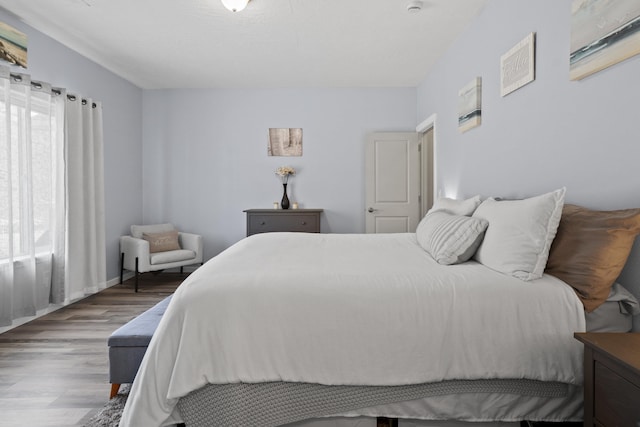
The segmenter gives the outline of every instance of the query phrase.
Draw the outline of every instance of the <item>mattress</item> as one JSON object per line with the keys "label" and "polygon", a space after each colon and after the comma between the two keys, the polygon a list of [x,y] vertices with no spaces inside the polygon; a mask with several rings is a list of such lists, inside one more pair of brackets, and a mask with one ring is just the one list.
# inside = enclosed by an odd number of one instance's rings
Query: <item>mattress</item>
{"label": "mattress", "polygon": [[246,238],[203,265],[188,277],[175,294],[155,333],[135,379],[120,426],[161,426],[182,420],[176,406],[179,399],[209,384],[287,382],[345,386],[399,386],[455,380],[524,379],[581,386],[582,381],[582,347],[573,337],[573,332],[586,330],[582,306],[574,291],[550,275],[527,283],[494,271],[474,261],[452,266],[440,266],[418,245],[414,234],[341,235],[293,233],[269,233]]}
{"label": "mattress", "polygon": [[[356,387],[328,387],[306,384],[254,384],[208,385],[180,399],[178,406],[189,427],[207,427],[211,418],[228,427],[258,425],[262,427],[284,425],[288,427],[376,427],[376,416],[383,415],[399,418],[399,427],[465,427],[473,419],[473,427],[508,426],[508,422],[483,421],[500,417],[498,411],[511,413],[514,427],[519,426],[517,414],[525,414],[528,420],[547,420],[554,414],[566,421],[581,421],[582,388],[560,383],[543,383],[511,380],[507,381],[486,381],[470,385],[463,382],[449,382],[396,388],[380,387],[369,390]],[[591,313],[585,313],[587,332],[629,332],[632,327],[632,316],[640,312],[640,306],[636,298],[620,284],[615,283],[607,301]],[[467,421],[439,421],[439,419],[465,417]],[[329,413],[342,413],[344,408],[349,409],[340,416],[316,416]],[[353,410],[354,406],[366,406],[370,407]],[[478,417],[478,413],[484,414],[484,419]],[[455,415],[449,412],[455,407]]]}
{"label": "mattress", "polygon": [[590,313],[585,312],[586,330],[590,332],[628,332],[632,330],[633,315],[640,314],[640,305],[638,301],[631,292],[616,282],[613,286],[607,301]]}

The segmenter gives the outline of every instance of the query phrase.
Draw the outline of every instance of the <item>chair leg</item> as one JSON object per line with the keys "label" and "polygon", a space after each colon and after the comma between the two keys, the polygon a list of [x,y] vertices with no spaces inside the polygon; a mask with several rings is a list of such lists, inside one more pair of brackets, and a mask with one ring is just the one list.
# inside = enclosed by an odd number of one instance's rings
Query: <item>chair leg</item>
{"label": "chair leg", "polygon": [[140,258],[136,257],[135,262],[135,290],[136,294],[138,291],[138,282],[139,270],[138,272],[139,259]]}
{"label": "chair leg", "polygon": [[121,253],[120,266],[120,284],[124,283],[123,282],[123,278],[124,262],[124,256],[125,256],[124,252]]}
{"label": "chair leg", "polygon": [[121,384],[117,384],[113,383],[115,384],[111,384],[111,388],[109,400],[116,396],[119,390]]}
{"label": "chair leg", "polygon": [[181,266],[180,269],[180,273],[182,276],[183,272],[183,266]]}

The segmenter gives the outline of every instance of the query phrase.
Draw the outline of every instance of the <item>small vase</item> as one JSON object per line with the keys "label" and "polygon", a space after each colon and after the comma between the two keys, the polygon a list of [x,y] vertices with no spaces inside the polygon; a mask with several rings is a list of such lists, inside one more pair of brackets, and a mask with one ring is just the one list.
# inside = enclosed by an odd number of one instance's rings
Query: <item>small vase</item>
{"label": "small vase", "polygon": [[285,183],[283,183],[283,189],[284,193],[281,202],[281,208],[287,210],[285,209],[289,209],[290,203],[287,194],[287,184]]}

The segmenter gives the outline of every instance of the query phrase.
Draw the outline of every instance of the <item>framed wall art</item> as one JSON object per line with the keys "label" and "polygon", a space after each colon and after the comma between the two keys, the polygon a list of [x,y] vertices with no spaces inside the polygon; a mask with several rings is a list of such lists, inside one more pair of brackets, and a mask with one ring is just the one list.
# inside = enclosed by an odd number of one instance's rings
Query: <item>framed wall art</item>
{"label": "framed wall art", "polygon": [[579,80],[640,53],[640,0],[573,0],[571,16],[570,69],[570,80]]}
{"label": "framed wall art", "polygon": [[500,90],[503,97],[512,92],[529,83],[535,79],[535,33],[531,33],[523,39],[501,57],[501,80]]}
{"label": "framed wall art", "polygon": [[0,59],[1,59],[13,65],[17,65],[27,69],[27,36],[10,25],[0,22]]}
{"label": "framed wall art", "polygon": [[268,156],[302,156],[302,128],[270,128],[269,131]]}
{"label": "framed wall art", "polygon": [[482,77],[477,77],[468,84],[463,87],[458,94],[458,130],[461,132],[465,132],[481,124],[481,108],[482,86]]}

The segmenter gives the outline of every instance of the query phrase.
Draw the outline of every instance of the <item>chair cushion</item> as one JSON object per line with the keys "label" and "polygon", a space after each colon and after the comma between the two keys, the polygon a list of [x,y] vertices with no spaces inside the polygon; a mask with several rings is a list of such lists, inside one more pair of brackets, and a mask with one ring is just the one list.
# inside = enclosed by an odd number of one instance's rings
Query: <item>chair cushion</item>
{"label": "chair cushion", "polygon": [[113,347],[119,346],[122,347],[147,347],[165,311],[171,300],[172,296],[169,296],[148,310],[119,328],[111,334],[108,340],[108,346]]}
{"label": "chair cushion", "polygon": [[179,233],[175,230],[159,233],[148,233],[144,232],[142,236],[143,239],[149,241],[149,252],[153,253],[177,250],[181,249],[179,242]]}
{"label": "chair cushion", "polygon": [[160,233],[175,230],[174,226],[168,222],[164,224],[142,225],[131,225],[131,235],[136,238],[141,239],[144,232],[145,233]]}
{"label": "chair cushion", "polygon": [[154,253],[150,254],[150,264],[153,265],[184,261],[196,258],[196,254],[194,251],[184,249],[176,250]]}

